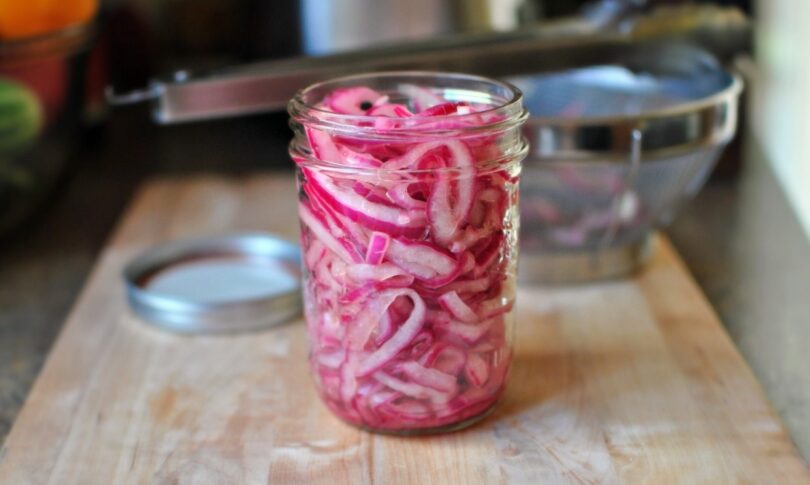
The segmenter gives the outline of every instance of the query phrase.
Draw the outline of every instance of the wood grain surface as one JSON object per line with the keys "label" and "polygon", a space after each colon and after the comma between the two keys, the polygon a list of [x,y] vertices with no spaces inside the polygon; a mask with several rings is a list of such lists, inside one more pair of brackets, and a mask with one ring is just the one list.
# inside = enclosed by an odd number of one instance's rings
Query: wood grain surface
{"label": "wood grain surface", "polygon": [[300,321],[259,333],[230,336],[178,336],[145,325],[128,311],[119,273],[129,259],[151,245],[186,236],[245,230],[270,230],[290,239],[298,237],[292,177],[265,176],[234,179],[202,178],[155,181],[142,190],[104,251],[0,453],[0,484],[207,483],[421,483],[810,483],[810,474],[751,373],[668,242],[658,237],[652,263],[634,279],[568,288],[523,288],[519,291],[515,362],[507,393],[493,415],[467,431],[433,437],[401,438],[368,434],[339,422],[318,400],[307,370],[305,328]]}

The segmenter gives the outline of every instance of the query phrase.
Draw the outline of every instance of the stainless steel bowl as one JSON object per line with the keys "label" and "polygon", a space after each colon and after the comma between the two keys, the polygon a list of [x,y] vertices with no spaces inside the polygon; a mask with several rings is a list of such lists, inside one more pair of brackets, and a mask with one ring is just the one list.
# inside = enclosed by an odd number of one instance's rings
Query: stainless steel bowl
{"label": "stainless steel bowl", "polygon": [[607,64],[553,74],[508,79],[524,91],[527,109],[532,113],[524,132],[532,147],[521,180],[521,280],[566,283],[622,276],[635,271],[647,257],[650,232],[670,222],[683,202],[700,190],[726,144],[733,138],[736,128],[738,98],[743,86],[739,77],[724,70],[711,55],[697,48],[681,45],[658,45],[635,49]]}

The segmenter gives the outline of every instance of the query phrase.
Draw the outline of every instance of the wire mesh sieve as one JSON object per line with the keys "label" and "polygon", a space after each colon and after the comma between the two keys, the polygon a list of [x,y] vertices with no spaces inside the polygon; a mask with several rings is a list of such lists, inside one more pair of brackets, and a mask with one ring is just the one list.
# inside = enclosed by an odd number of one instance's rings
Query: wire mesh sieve
{"label": "wire mesh sieve", "polygon": [[707,53],[685,46],[658,47],[616,63],[548,75],[509,79],[525,92],[526,105],[531,114],[525,133],[532,146],[521,180],[521,276],[522,280],[563,283],[622,276],[638,268],[648,253],[648,241],[653,229],[670,223],[681,206],[702,187],[726,144],[733,136],[736,126],[736,102],[742,86],[738,78],[722,69]]}

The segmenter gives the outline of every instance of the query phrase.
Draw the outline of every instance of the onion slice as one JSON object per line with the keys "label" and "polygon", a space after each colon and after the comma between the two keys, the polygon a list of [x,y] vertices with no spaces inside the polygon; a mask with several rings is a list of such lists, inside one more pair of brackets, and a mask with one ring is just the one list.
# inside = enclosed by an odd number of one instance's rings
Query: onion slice
{"label": "onion slice", "polygon": [[415,291],[407,289],[390,290],[380,297],[386,299],[391,297],[406,296],[412,300],[414,307],[410,315],[393,336],[389,339],[361,363],[356,372],[357,376],[366,376],[376,371],[393,358],[412,341],[424,324],[426,308],[422,299]]}

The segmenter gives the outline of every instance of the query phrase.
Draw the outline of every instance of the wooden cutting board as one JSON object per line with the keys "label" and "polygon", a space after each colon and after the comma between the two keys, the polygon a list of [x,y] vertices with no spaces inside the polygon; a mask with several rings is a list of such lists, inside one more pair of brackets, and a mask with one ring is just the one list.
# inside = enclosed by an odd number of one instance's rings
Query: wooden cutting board
{"label": "wooden cutting board", "polygon": [[736,483],[810,483],[810,474],[752,374],[669,243],[659,236],[651,265],[634,279],[563,289],[524,288],[519,292],[516,355],[508,391],[494,414],[472,429],[442,436],[407,438],[373,435],[347,426],[332,417],[316,396],[307,370],[305,328],[301,321],[260,333],[231,336],[178,336],[146,326],[128,311],[120,274],[127,260],[151,245],[185,236],[244,230],[270,230],[292,239],[298,237],[292,177],[267,176],[238,179],[204,178],[156,181],[142,189],[97,265],[0,453],[0,482],[13,484],[224,483],[551,483],[555,482]]}

